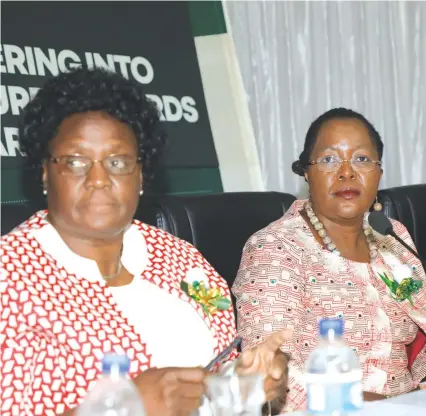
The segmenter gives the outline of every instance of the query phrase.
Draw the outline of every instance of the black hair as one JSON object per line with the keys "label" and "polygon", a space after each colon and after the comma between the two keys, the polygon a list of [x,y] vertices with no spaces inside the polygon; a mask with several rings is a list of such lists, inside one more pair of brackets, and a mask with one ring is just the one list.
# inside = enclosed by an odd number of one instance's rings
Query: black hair
{"label": "black hair", "polygon": [[297,161],[293,162],[292,167],[293,172],[303,177],[309,165],[311,154],[321,128],[326,122],[338,119],[355,119],[361,121],[367,129],[370,137],[377,150],[380,161],[383,155],[383,143],[380,135],[372,124],[361,114],[352,110],[344,108],[334,108],[320,115],[317,119],[313,121],[308,130],[305,139],[304,148]]}
{"label": "black hair", "polygon": [[24,109],[19,129],[19,138],[21,150],[27,155],[27,164],[35,180],[41,185],[42,162],[48,155],[48,144],[55,137],[57,129],[62,121],[73,114],[94,111],[103,112],[128,125],[133,131],[138,142],[138,151],[142,161],[142,170],[144,185],[152,180],[155,166],[166,142],[166,136],[160,120],[160,114],[154,102],[148,99],[137,82],[105,69],[89,69],[85,67],[80,67],[71,71],[60,74],[48,80]]}

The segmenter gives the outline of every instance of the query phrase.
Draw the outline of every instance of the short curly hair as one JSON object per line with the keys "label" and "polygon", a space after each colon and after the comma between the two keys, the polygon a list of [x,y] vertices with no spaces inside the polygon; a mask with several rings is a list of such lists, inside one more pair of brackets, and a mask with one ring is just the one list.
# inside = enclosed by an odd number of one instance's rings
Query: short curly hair
{"label": "short curly hair", "polygon": [[21,149],[27,156],[28,167],[31,171],[34,179],[41,185],[42,162],[48,155],[48,143],[54,138],[61,121],[74,114],[95,111],[103,112],[126,124],[133,130],[139,145],[139,157],[141,157],[144,184],[149,184],[153,177],[155,166],[166,144],[166,136],[160,120],[160,114],[154,102],[147,98],[139,84],[135,81],[127,79],[116,73],[103,69],[89,69],[85,67],[80,67],[71,71],[60,74],[48,80],[24,109],[19,128],[19,140]]}

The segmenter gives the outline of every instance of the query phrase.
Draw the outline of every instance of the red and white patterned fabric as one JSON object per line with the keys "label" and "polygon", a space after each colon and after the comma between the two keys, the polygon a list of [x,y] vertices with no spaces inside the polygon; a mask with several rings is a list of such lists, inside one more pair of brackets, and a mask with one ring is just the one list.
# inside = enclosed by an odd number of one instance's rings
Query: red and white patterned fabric
{"label": "red and white patterned fabric", "polygon": [[[239,334],[243,337],[243,349],[256,345],[272,332],[286,327],[293,328],[292,339],[281,348],[292,356],[289,368],[289,387],[285,411],[303,410],[306,405],[303,377],[306,361],[318,342],[317,328],[319,320],[324,317],[339,317],[345,320],[345,341],[358,353],[364,374],[364,390],[387,395],[396,395],[412,390],[426,374],[426,347],[419,353],[410,371],[407,367],[406,345],[414,341],[419,327],[426,330],[426,276],[421,264],[415,257],[391,237],[385,237],[375,233],[380,255],[370,264],[357,263],[338,256],[321,247],[300,214],[306,201],[297,200],[282,218],[256,233],[246,242],[238,275],[232,289],[237,298],[237,318]],[[393,268],[402,264],[410,266],[414,279],[421,279],[424,286],[418,294],[413,296],[414,308],[407,301],[399,302],[392,299],[387,287],[377,274],[382,270],[391,273]],[[396,221],[392,221],[395,232],[412,247],[413,243],[404,225]]]}
{"label": "red and white patterned fabric", "polygon": [[[105,352],[126,353],[131,360],[130,376],[134,377],[151,366],[153,351],[151,356],[149,345],[142,334],[138,334],[118,307],[105,282],[88,279],[65,268],[59,259],[46,252],[34,236],[34,231],[51,225],[45,220],[47,210],[38,213],[1,239],[1,255],[2,265],[0,283],[1,306],[0,315],[0,342],[1,348],[0,363],[1,415],[57,415],[79,404],[100,374],[100,360]],[[234,317],[232,309],[208,316],[197,302],[187,296],[180,288],[180,282],[194,269],[205,271],[210,287],[219,287],[224,296],[230,296],[227,284],[192,245],[156,228],[135,220],[133,224],[144,238],[147,254],[147,264],[139,278],[150,282],[190,305],[210,329],[214,339],[214,354],[218,354],[232,342],[236,335]],[[154,315],[144,319],[155,319]],[[169,346],[173,349],[173,339]]]}

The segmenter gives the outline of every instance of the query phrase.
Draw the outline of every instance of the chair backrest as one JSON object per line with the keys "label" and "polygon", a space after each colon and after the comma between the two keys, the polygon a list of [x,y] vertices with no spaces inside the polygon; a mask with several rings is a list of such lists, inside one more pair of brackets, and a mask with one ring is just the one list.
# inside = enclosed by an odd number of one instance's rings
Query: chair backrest
{"label": "chair backrest", "polygon": [[[296,198],[291,194],[273,192],[247,192],[245,193],[226,193],[197,196],[144,196],[141,200],[135,216],[137,219],[165,230],[195,245],[226,280],[231,283],[238,268],[243,245],[252,234],[282,216]],[[420,253],[426,258],[426,184],[390,188],[378,192],[379,200],[383,204],[385,214],[403,223],[410,233]],[[1,235],[5,234],[27,219],[38,210],[46,208],[45,200],[36,202],[1,204]]]}
{"label": "chair backrest", "polygon": [[296,198],[290,194],[274,192],[246,192],[242,193],[227,193],[191,196],[163,196],[143,198],[136,214],[136,218],[142,219],[151,224],[156,222],[156,226],[165,230],[176,236],[193,244],[205,257],[222,277],[232,286],[239,267],[243,247],[251,235],[281,217]]}
{"label": "chair backrest", "polygon": [[426,184],[415,185],[396,187],[379,191],[378,197],[384,208],[384,213],[388,216],[399,221],[404,224],[412,237],[419,253],[426,258]]}

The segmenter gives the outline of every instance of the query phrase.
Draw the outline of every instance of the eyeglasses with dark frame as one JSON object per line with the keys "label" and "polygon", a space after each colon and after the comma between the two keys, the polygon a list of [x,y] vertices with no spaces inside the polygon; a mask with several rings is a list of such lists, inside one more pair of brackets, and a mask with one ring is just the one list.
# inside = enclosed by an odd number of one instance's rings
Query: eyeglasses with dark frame
{"label": "eyeglasses with dark frame", "polygon": [[106,171],[113,176],[129,175],[134,172],[137,165],[141,163],[141,158],[139,157],[128,155],[111,155],[101,160],[95,160],[85,156],[77,155],[65,155],[56,157],[49,154],[48,159],[53,163],[58,165],[60,174],[66,176],[83,176],[88,174],[94,163],[100,162]]}
{"label": "eyeglasses with dark frame", "polygon": [[357,156],[352,158],[348,160],[343,160],[338,157],[334,156],[328,156],[316,160],[308,162],[308,165],[316,165],[320,171],[329,173],[338,171],[341,167],[343,163],[347,162],[351,164],[352,167],[355,171],[364,173],[372,171],[378,166],[382,166],[382,162],[377,160],[372,160],[365,156]]}

